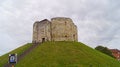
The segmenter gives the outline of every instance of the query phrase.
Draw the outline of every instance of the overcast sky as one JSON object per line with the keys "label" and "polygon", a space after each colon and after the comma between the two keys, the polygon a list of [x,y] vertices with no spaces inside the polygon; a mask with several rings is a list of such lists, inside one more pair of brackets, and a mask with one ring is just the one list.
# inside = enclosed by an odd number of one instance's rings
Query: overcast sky
{"label": "overcast sky", "polygon": [[120,7],[120,0],[0,0],[0,55],[2,55],[16,48],[25,44],[25,43],[32,42],[32,30],[33,24],[35,21],[39,21],[45,19],[49,19],[55,17],[68,17],[72,19],[76,25],[77,25],[78,29],[79,42],[82,42],[93,48],[97,46],[97,45],[101,45],[106,46],[110,48],[115,48],[120,49]]}

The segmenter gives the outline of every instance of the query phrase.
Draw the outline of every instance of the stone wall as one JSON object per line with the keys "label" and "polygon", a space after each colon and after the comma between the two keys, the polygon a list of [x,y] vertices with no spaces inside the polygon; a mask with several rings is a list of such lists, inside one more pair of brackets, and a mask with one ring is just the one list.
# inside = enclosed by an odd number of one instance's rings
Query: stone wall
{"label": "stone wall", "polygon": [[51,39],[51,35],[50,31],[51,33],[50,24],[51,22],[46,19],[39,22],[40,21],[38,21],[34,23],[33,28],[33,42],[38,42],[36,43],[40,42],[45,41],[50,41]]}
{"label": "stone wall", "polygon": [[59,17],[55,17],[57,18],[52,18],[51,21],[50,21],[46,19],[39,22],[40,21],[35,22],[33,26],[33,44],[35,42],[50,41],[78,41],[78,40],[77,36],[78,37],[76,24],[75,26],[73,22],[70,18]]}
{"label": "stone wall", "polygon": [[77,41],[76,35],[77,37],[76,31],[77,33],[76,27],[71,19],[70,18],[56,17],[58,18],[53,18],[51,19],[52,25],[52,40],[55,41]]}

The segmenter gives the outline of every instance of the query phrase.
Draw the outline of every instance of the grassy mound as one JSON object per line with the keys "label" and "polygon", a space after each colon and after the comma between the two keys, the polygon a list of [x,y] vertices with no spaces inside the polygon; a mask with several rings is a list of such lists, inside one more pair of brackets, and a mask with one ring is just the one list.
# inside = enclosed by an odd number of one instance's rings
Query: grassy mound
{"label": "grassy mound", "polygon": [[40,45],[35,49],[16,64],[16,67],[120,67],[120,62],[119,62],[116,60],[108,56],[93,49],[81,43],[77,42],[46,42]]}

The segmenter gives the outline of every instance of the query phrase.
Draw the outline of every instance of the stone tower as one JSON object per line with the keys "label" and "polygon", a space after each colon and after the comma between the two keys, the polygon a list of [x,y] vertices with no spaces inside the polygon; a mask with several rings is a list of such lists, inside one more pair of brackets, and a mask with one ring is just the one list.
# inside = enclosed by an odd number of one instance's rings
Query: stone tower
{"label": "stone tower", "polygon": [[47,19],[40,21],[36,21],[33,26],[33,43],[37,43],[45,41],[78,41],[77,27],[78,26],[74,25],[73,21],[69,18],[61,17],[55,17],[57,18],[52,18],[51,21],[47,20]]}

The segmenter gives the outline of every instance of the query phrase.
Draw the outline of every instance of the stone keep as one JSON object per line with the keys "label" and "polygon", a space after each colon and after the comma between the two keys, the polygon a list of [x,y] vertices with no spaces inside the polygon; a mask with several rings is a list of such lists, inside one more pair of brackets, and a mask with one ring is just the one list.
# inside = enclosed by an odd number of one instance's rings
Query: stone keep
{"label": "stone keep", "polygon": [[36,21],[33,26],[33,43],[39,43],[45,41],[78,41],[77,27],[70,18],[60,17],[55,17],[57,18],[52,18],[51,21],[50,21],[46,19],[45,19],[41,21]]}

